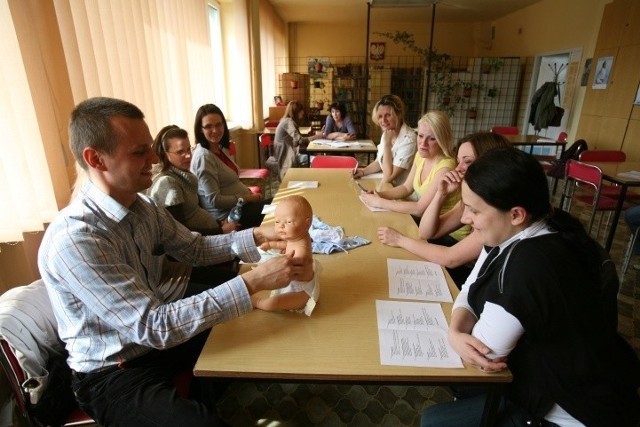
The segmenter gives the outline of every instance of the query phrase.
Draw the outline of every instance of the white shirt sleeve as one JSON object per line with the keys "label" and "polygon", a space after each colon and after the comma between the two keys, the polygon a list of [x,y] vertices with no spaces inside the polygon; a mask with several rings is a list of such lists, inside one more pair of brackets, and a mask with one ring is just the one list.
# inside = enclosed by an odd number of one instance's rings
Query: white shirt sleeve
{"label": "white shirt sleeve", "polygon": [[486,301],[482,314],[472,330],[472,335],[480,340],[491,349],[491,353],[486,356],[490,359],[505,356],[511,352],[524,332],[524,329],[518,319],[509,313],[502,307],[496,304]]}

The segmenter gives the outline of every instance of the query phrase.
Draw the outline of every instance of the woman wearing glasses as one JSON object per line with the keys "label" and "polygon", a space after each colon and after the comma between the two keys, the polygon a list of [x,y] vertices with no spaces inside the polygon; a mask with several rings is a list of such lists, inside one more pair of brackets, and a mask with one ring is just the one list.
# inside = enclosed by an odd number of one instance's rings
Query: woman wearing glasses
{"label": "woman wearing glasses", "polygon": [[378,124],[383,131],[375,161],[363,168],[358,168],[354,174],[354,178],[358,179],[371,174],[382,172],[383,176],[380,182],[380,186],[386,183],[390,183],[394,186],[401,185],[408,175],[413,163],[416,150],[416,132],[404,121],[405,111],[405,106],[402,100],[396,95],[385,95],[375,105],[372,112],[372,121]]}
{"label": "woman wearing glasses", "polygon": [[198,200],[198,179],[190,170],[192,154],[187,131],[175,125],[169,125],[161,129],[154,141],[153,148],[160,161],[154,167],[153,184],[149,191],[150,196],[160,205],[166,207],[175,219],[191,230],[199,232],[204,235],[227,233],[237,229],[237,224],[229,223],[224,220],[219,223],[216,219],[200,206]]}
{"label": "woman wearing glasses", "polygon": [[197,144],[193,152],[191,163],[191,171],[198,177],[198,192],[200,205],[215,218],[219,221],[226,220],[232,208],[238,204],[239,199],[243,199],[242,216],[239,222],[242,229],[259,226],[263,218],[262,210],[265,204],[269,204],[272,199],[264,200],[261,194],[252,193],[250,189],[240,181],[238,174],[238,167],[221,149],[229,146],[230,136],[226,120],[220,108],[213,104],[205,104],[198,109],[194,123],[194,133]]}

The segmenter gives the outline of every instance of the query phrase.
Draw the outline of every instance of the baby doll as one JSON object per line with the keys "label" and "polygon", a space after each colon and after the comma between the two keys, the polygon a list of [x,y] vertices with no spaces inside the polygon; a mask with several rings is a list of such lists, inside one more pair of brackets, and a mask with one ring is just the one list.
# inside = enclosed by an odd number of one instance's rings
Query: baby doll
{"label": "baby doll", "polygon": [[295,258],[304,260],[304,271],[285,288],[273,291],[269,297],[254,295],[252,299],[254,307],[268,311],[283,310],[300,310],[305,308],[310,298],[317,300],[318,292],[312,253],[312,241],[309,232],[313,214],[311,205],[303,196],[293,195],[282,200],[276,207],[274,215],[275,223],[275,232],[281,240],[277,241],[266,242],[261,245],[261,249],[265,250],[274,249],[280,249],[283,254],[294,254]]}

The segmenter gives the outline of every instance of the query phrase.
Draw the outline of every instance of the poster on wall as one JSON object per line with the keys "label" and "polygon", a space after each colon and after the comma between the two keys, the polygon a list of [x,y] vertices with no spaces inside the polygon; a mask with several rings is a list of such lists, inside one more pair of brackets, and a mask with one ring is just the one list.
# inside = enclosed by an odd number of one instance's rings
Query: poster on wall
{"label": "poster on wall", "polygon": [[613,63],[613,56],[604,57],[598,58],[593,82],[592,89],[606,89],[612,67]]}
{"label": "poster on wall", "polygon": [[640,84],[639,87],[638,87],[634,102],[635,105],[640,105]]}
{"label": "poster on wall", "polygon": [[327,74],[327,70],[330,66],[330,62],[328,57],[309,57],[308,60],[308,72],[311,78],[325,78]]}

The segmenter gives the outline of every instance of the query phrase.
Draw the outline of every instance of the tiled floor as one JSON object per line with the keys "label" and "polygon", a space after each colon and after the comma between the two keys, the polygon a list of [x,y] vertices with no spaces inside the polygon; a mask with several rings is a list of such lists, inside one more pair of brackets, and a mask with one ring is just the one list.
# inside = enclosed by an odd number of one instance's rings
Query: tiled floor
{"label": "tiled floor", "polygon": [[[238,382],[232,384],[219,403],[220,414],[231,426],[287,426],[418,426],[421,411],[431,404],[451,400],[452,396],[448,388],[425,386],[392,386],[313,384],[293,384]],[[619,331],[632,345],[640,356],[640,292],[638,284],[640,272],[630,267],[623,281],[619,294]],[[620,219],[611,253],[612,258],[619,266],[628,238],[628,229]],[[571,212],[577,214],[586,225],[586,214],[575,206]],[[604,237],[600,236],[599,242],[603,243]],[[634,261],[640,264],[640,257]],[[556,204],[560,189],[555,198]],[[562,188],[562,182],[557,188]]]}

